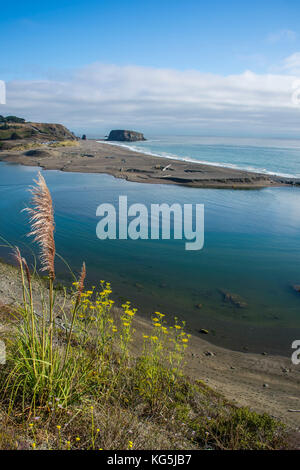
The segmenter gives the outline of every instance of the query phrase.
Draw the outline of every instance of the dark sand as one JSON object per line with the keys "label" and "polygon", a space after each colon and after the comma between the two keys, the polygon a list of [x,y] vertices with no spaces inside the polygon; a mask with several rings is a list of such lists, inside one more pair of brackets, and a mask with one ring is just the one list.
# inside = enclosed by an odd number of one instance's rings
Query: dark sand
{"label": "dark sand", "polygon": [[96,173],[105,173],[130,181],[144,183],[177,184],[186,186],[208,188],[219,188],[250,189],[291,184],[299,184],[298,181],[285,179],[281,177],[209,165],[200,164],[153,156],[132,151],[121,146],[99,143],[95,140],[77,141],[74,146],[52,148],[45,144],[34,152],[22,151],[6,150],[0,151],[0,160],[32,166],[39,166],[45,169],[52,169],[73,172]]}

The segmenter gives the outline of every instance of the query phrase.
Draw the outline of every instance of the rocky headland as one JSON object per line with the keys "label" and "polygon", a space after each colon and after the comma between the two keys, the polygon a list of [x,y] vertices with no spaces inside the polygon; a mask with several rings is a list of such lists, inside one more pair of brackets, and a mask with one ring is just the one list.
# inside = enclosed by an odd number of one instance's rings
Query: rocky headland
{"label": "rocky headland", "polygon": [[77,141],[75,135],[64,126],[60,124],[44,123],[27,122],[23,119],[13,116],[6,117],[0,116],[0,150],[8,150],[21,149],[24,147],[34,146],[39,144],[63,141]]}

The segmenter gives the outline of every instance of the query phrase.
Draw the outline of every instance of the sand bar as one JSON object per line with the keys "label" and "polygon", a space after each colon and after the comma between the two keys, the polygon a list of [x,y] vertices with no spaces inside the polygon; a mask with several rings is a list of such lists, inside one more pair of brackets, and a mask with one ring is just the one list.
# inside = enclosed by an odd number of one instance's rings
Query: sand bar
{"label": "sand bar", "polygon": [[95,140],[77,141],[77,145],[68,147],[51,147],[45,144],[30,152],[28,148],[24,151],[4,150],[0,151],[0,160],[32,166],[39,166],[44,169],[58,170],[71,172],[94,173],[104,173],[133,182],[159,184],[175,184],[193,187],[208,188],[252,189],[293,184],[300,184],[299,180],[229,168],[225,167],[189,162],[150,155],[133,151],[125,147],[104,143]]}

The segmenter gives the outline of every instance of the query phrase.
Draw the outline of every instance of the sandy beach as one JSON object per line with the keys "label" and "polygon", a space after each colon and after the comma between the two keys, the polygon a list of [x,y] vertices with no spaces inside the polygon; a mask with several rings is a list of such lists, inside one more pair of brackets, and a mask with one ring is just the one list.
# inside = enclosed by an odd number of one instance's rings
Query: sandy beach
{"label": "sandy beach", "polygon": [[[300,413],[288,410],[300,410],[299,388],[300,384],[300,367],[292,364],[290,359],[279,356],[247,353],[233,351],[210,344],[206,339],[200,337],[192,336],[187,353],[185,371],[187,375],[202,380],[208,385],[231,401],[240,406],[246,406],[253,410],[262,413],[266,412],[284,422],[292,429],[298,429],[300,425]],[[13,306],[17,301],[21,301],[22,293],[20,279],[14,267],[1,262],[0,277],[0,312],[6,306]],[[136,353],[140,352],[142,345],[142,334],[150,330],[150,322],[139,316],[135,318],[135,326],[136,330],[133,347]],[[7,328],[2,318],[0,322],[0,337]],[[35,298],[39,297],[39,286],[36,281],[33,288]],[[114,314],[119,315],[117,307]]]}
{"label": "sandy beach", "polygon": [[292,184],[298,184],[298,181],[281,177],[228,168],[217,166],[200,164],[154,156],[136,152],[121,146],[99,142],[95,140],[80,140],[74,146],[62,147],[51,147],[46,144],[32,150],[0,150],[0,160],[32,166],[39,166],[44,169],[58,170],[72,172],[95,173],[103,173],[130,181],[144,183],[175,184],[193,187],[210,188],[220,188],[251,189]]}

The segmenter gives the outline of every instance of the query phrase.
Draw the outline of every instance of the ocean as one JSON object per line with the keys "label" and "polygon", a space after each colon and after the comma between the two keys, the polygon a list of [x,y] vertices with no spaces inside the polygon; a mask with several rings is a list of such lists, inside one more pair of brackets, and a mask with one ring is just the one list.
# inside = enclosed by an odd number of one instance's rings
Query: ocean
{"label": "ocean", "polygon": [[290,177],[300,177],[300,140],[268,139],[213,137],[177,136],[170,136],[166,137],[150,137],[148,141],[129,143],[116,143],[139,152],[144,152],[154,155],[208,164],[271,174]]}
{"label": "ocean", "polygon": [[[58,253],[67,261],[75,273],[79,272],[83,260],[87,263],[88,285],[97,285],[101,278],[111,282],[116,303],[129,300],[147,317],[155,310],[161,311],[171,320],[174,315],[186,321],[189,331],[196,334],[203,328],[209,330],[206,340],[236,350],[291,355],[291,341],[300,338],[300,294],[293,290],[292,285],[300,283],[300,188],[294,187],[267,188],[258,190],[204,189],[165,185],[152,185],[129,182],[108,175],[68,173],[57,171],[42,172],[52,193],[55,207],[56,230],[55,235]],[[149,206],[154,203],[205,204],[205,235],[204,248],[196,252],[184,250],[184,240],[99,240],[96,235],[96,227],[99,219],[96,215],[97,206],[103,202],[117,205],[119,195],[127,195],[129,204],[138,202]],[[296,176],[300,176],[300,153],[294,141],[273,147],[269,142],[262,147],[237,143],[196,143],[196,137],[188,146],[188,137],[154,139],[141,143],[130,144],[134,149],[223,165],[230,164],[240,168],[250,168]],[[14,245],[19,245],[24,254],[32,263],[32,250],[37,251],[26,234],[29,230],[26,213],[21,211],[29,202],[29,188],[39,168],[0,163],[0,235]],[[72,279],[66,264],[58,258],[56,266],[58,279],[69,283]],[[224,300],[224,292],[238,296],[246,307],[240,308]],[[9,248],[0,246],[1,259],[12,262]]]}

